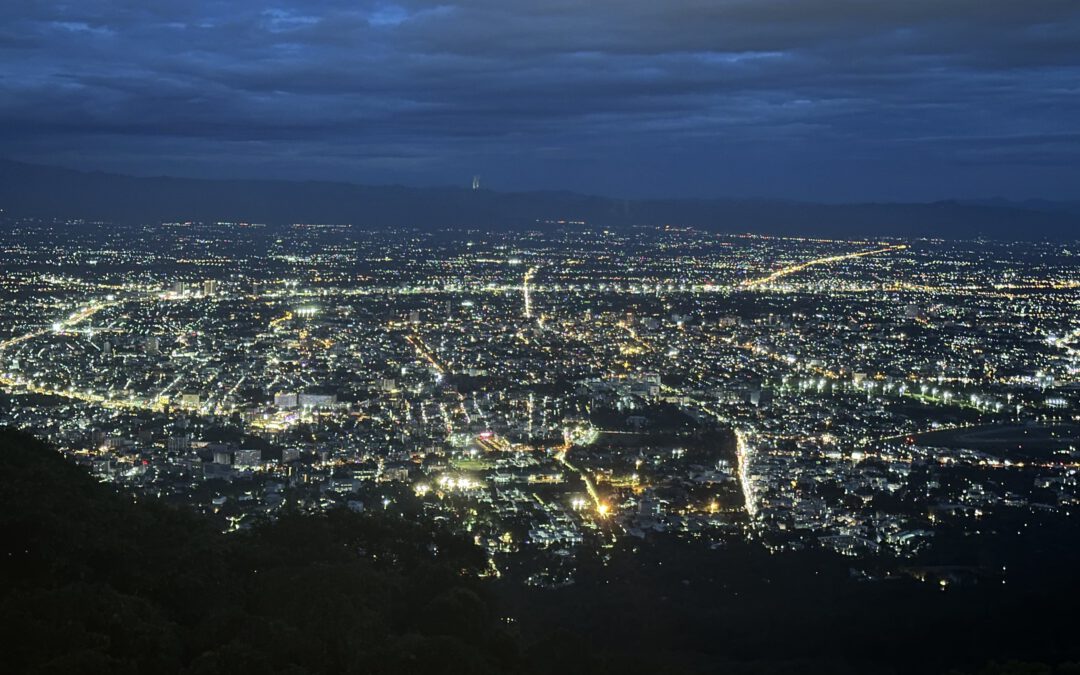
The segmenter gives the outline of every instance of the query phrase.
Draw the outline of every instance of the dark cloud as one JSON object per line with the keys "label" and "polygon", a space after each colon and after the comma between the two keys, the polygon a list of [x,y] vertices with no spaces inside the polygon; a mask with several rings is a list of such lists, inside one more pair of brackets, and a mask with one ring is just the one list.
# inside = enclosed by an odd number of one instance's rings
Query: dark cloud
{"label": "dark cloud", "polygon": [[6,0],[0,14],[0,153],[23,159],[132,172],[327,178],[372,182],[459,183],[480,172],[490,186],[504,188],[566,188],[622,194],[763,195],[828,199],[934,198],[950,196],[1072,197],[1080,178],[1080,5],[1073,0],[591,0],[482,0],[463,2],[96,0],[65,2]]}

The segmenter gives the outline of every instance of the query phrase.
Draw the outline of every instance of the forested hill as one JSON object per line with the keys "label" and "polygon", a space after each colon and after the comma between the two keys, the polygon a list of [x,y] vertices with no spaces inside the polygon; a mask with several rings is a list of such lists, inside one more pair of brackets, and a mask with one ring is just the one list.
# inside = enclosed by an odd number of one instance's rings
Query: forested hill
{"label": "forested hill", "polygon": [[1077,526],[1070,520],[1032,537],[1039,523],[1007,522],[1016,538],[1004,542],[1012,583],[993,582],[947,592],[900,581],[868,583],[848,579],[847,567],[820,566],[820,555],[773,556],[750,544],[716,552],[706,547],[637,542],[583,556],[578,583],[562,589],[531,589],[513,581],[494,586],[477,578],[484,557],[470,542],[417,523],[338,510],[321,516],[291,515],[242,533],[222,535],[200,516],[114,491],[42,443],[20,433],[0,430],[0,651],[4,673],[109,674],[394,674],[677,675],[905,675],[912,673],[962,675],[1080,675],[1073,608],[1080,593],[1073,550]]}
{"label": "forested hill", "polygon": [[471,543],[415,525],[338,511],[322,517],[292,516],[242,535],[222,535],[200,518],[145,500],[136,501],[92,480],[85,471],[42,444],[22,434],[0,430],[0,628],[5,672],[76,673],[504,673],[518,670],[517,646],[474,577],[483,559]]}
{"label": "forested hill", "polygon": [[357,228],[479,228],[488,229],[550,227],[558,221],[583,221],[592,226],[681,225],[722,232],[849,237],[935,237],[957,239],[982,237],[1010,240],[1058,239],[1075,241],[1080,235],[1080,211],[1067,205],[1027,202],[970,202],[825,204],[753,199],[619,199],[565,192],[504,192],[448,187],[369,186],[327,181],[216,180],[163,177],[138,177],[83,171],[0,160],[0,212],[6,216],[96,220],[123,223],[151,223],[167,221],[241,221],[274,224],[301,223],[348,223]]}

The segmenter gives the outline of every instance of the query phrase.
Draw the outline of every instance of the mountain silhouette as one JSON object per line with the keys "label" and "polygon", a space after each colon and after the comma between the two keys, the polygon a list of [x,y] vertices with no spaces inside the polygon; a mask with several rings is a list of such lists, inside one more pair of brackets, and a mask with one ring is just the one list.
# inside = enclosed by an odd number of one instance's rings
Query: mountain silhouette
{"label": "mountain silhouette", "polygon": [[338,182],[259,180],[212,180],[165,177],[136,177],[0,160],[0,207],[6,217],[33,217],[135,223],[179,221],[240,221],[276,224],[298,223],[347,223],[362,229],[414,228],[427,229],[464,228],[504,229],[551,227],[559,221],[583,221],[593,226],[672,225],[694,227],[721,232],[747,232],[801,236],[1032,239],[1076,240],[1080,234],[1080,210],[1066,204],[997,201],[967,202],[830,204],[750,199],[619,199],[565,192],[502,192],[452,187],[369,186]]}

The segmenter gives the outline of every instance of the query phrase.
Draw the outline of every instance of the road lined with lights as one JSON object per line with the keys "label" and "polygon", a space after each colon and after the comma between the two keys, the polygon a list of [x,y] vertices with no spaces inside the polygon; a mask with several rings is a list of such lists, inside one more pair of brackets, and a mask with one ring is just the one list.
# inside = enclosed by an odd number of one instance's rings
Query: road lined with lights
{"label": "road lined with lights", "polygon": [[587,491],[594,504],[595,510],[597,515],[602,518],[608,515],[610,508],[602,499],[591,478],[586,471],[582,470],[570,463],[566,456],[572,444],[568,436],[567,440],[558,448],[555,456],[556,460],[570,470],[579,474],[586,486]]}
{"label": "road lined with lights", "polygon": [[894,245],[874,250],[857,252],[848,254],[829,256],[815,259],[782,268],[766,276],[746,281],[738,286],[742,289],[753,288],[768,284],[778,279],[801,271],[814,266],[824,265],[842,261],[908,249],[907,245]]}
{"label": "road lined with lights", "polygon": [[[147,401],[135,398],[112,398],[101,394],[77,390],[72,387],[61,389],[40,386],[28,381],[0,375],[0,386],[10,390],[14,389],[40,395],[59,397],[91,404],[110,409],[160,411],[165,407],[159,400]],[[63,333],[86,321],[105,309],[131,302],[140,302],[161,299],[158,294],[151,294],[144,297],[117,299],[93,302],[75,312],[67,318],[52,324],[50,328],[44,328],[15,337],[0,343],[0,354],[14,346],[51,333]],[[185,409],[194,409],[189,406],[176,405]]]}
{"label": "road lined with lights", "polygon": [[524,317],[527,319],[532,318],[531,298],[530,295],[529,284],[539,267],[530,267],[525,273],[523,279],[524,311]]}
{"label": "road lined with lights", "polygon": [[750,466],[753,448],[747,442],[745,433],[736,428],[734,431],[736,438],[737,473],[744,500],[744,507],[749,518],[754,521],[758,515],[759,505],[757,494],[750,476]]}

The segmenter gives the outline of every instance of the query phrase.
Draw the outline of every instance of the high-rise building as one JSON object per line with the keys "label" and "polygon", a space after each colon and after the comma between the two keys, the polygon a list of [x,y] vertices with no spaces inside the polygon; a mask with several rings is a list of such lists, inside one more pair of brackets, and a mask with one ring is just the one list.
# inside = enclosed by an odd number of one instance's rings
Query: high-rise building
{"label": "high-rise building", "polygon": [[275,406],[282,409],[290,409],[298,406],[298,395],[295,393],[279,393],[275,395]]}
{"label": "high-rise building", "polygon": [[332,406],[336,404],[336,395],[328,394],[321,394],[307,393],[298,395],[298,402],[300,407],[309,408],[319,408]]}

